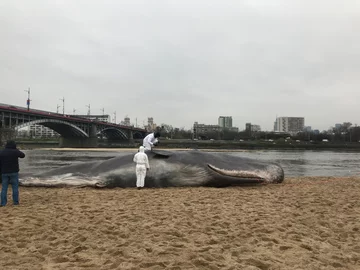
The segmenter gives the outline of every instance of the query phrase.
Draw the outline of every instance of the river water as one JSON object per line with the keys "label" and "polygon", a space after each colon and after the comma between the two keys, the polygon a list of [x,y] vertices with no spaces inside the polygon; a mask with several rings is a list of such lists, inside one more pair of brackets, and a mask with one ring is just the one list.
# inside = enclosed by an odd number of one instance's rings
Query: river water
{"label": "river water", "polygon": [[[359,162],[360,164],[360,153],[356,152],[342,151],[319,151],[301,150],[297,151],[255,150],[249,151],[229,152],[230,155],[240,156],[245,157],[272,162],[277,162],[282,166],[285,172],[285,176],[349,176],[360,175]],[[85,162],[89,161],[104,160],[117,156],[128,154],[129,150],[109,151],[75,151],[53,150],[25,150],[26,159],[20,159],[20,164],[21,174],[36,173],[47,171],[51,169],[72,164]],[[136,150],[132,151],[135,155]]]}

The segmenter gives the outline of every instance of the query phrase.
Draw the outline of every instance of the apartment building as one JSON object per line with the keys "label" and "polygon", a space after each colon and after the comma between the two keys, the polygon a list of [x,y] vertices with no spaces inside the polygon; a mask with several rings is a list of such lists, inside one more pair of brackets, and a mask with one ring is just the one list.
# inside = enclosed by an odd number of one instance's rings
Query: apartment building
{"label": "apartment building", "polygon": [[205,134],[212,132],[222,131],[221,130],[223,129],[218,125],[213,125],[199,124],[198,122],[194,122],[193,128],[196,135]]}
{"label": "apartment building", "polygon": [[110,122],[110,115],[104,114],[106,115],[69,115],[72,117],[84,118],[92,120],[106,122]]}
{"label": "apartment building", "polygon": [[34,138],[45,138],[58,137],[61,135],[60,134],[51,129],[46,127],[42,125],[33,124],[18,130],[17,133],[17,137],[21,137],[25,138],[29,137]]}
{"label": "apartment building", "polygon": [[152,132],[156,130],[157,129],[157,125],[154,122],[154,121],[153,117],[148,117],[148,123],[149,124],[145,125],[145,129],[149,132]]}
{"label": "apartment building", "polygon": [[305,122],[304,117],[277,117],[276,120],[274,130],[276,132],[284,132],[296,135],[298,132],[302,132],[304,130],[304,126]]}
{"label": "apartment building", "polygon": [[218,124],[220,128],[225,129],[231,129],[232,127],[232,116],[219,116],[218,120]]}

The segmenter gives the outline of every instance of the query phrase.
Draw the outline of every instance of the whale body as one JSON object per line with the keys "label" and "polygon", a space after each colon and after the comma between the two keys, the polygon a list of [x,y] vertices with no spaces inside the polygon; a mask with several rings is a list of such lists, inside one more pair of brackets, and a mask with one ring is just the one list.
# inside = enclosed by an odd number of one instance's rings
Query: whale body
{"label": "whale body", "polygon": [[[284,179],[284,172],[282,168],[279,164],[266,162],[253,159],[235,156],[225,153],[211,153],[198,150],[182,151],[166,151],[156,150],[147,153],[149,159],[150,169],[147,173],[145,180],[145,187],[194,187],[198,186],[219,187],[225,187],[237,185],[256,184],[281,183]],[[135,165],[133,161],[134,153],[130,153],[103,161],[86,162],[80,164],[64,166],[24,179],[20,179],[20,185],[25,186],[90,186],[99,188],[130,187],[135,187],[136,182]]]}

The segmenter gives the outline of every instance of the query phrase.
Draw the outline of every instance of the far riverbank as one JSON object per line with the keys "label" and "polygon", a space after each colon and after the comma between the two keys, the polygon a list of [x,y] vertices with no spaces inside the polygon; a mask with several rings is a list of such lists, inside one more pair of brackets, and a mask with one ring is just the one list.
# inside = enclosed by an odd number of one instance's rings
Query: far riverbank
{"label": "far riverbank", "polygon": [[[159,148],[166,149],[193,149],[242,150],[343,150],[360,151],[360,143],[358,142],[347,143],[331,142],[297,142],[293,141],[283,142],[253,141],[213,141],[205,140],[201,141],[185,140],[164,140],[166,139],[160,141]],[[59,148],[59,142],[55,140],[53,141],[39,141],[31,140],[33,141],[17,140],[18,148],[25,149],[54,148]],[[128,142],[114,142],[100,141],[97,148],[118,148],[122,149],[129,148],[136,148],[141,144],[141,140],[134,140],[132,143]]]}

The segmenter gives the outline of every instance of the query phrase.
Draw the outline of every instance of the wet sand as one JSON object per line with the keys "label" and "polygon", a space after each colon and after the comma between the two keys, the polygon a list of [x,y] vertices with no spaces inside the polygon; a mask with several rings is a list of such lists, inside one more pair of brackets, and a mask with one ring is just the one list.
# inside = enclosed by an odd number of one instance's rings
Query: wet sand
{"label": "wet sand", "polygon": [[177,188],[136,190],[132,189],[48,188],[20,188],[20,206],[12,206],[11,199],[8,206],[0,208],[0,269],[188,269],[360,269],[360,177],[336,178],[302,178],[287,178],[283,184],[253,187],[211,188]]}

